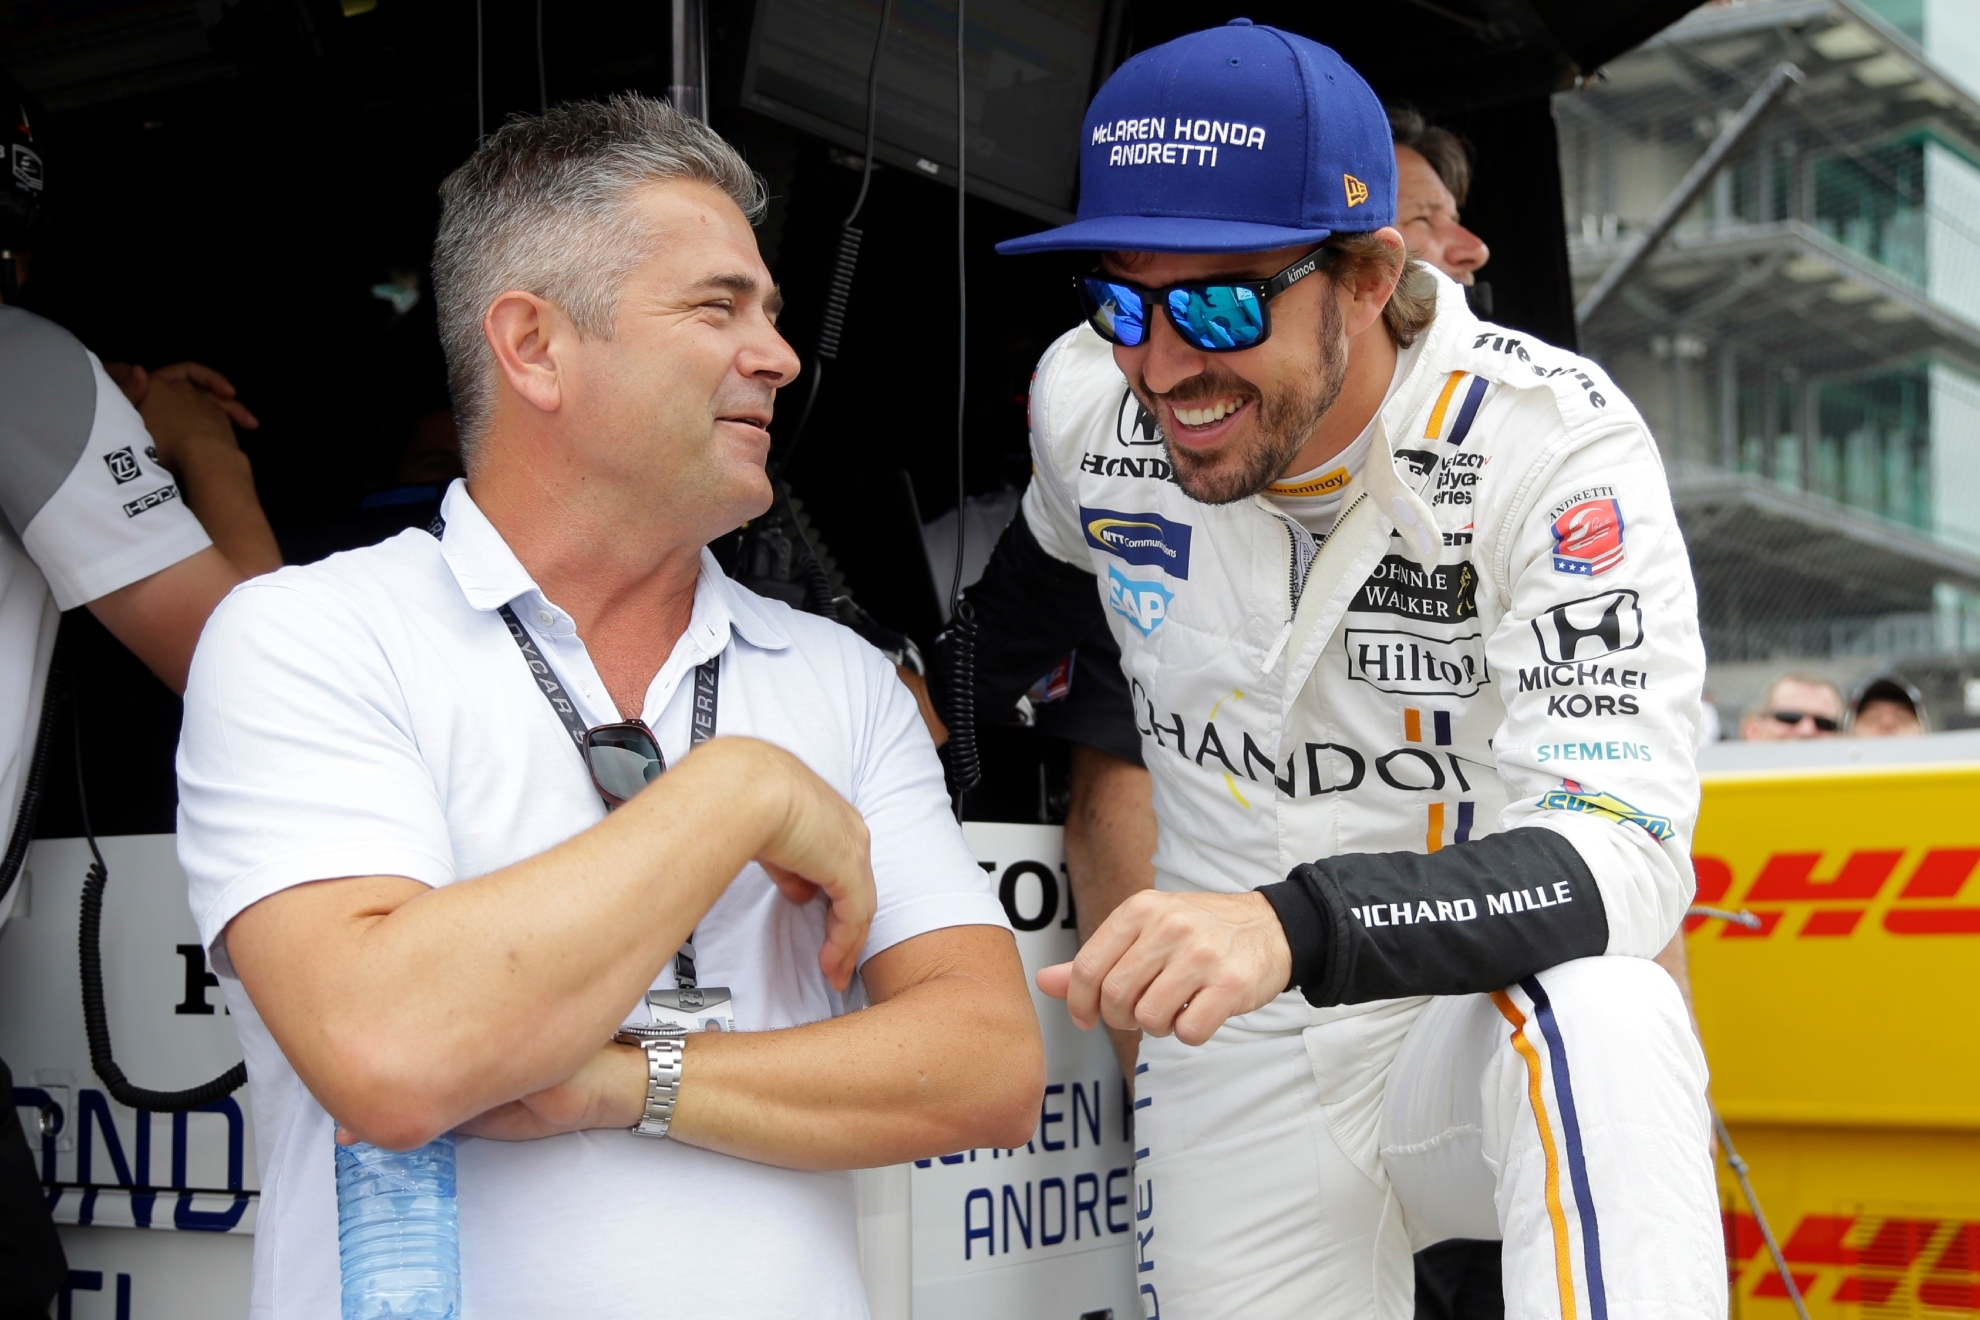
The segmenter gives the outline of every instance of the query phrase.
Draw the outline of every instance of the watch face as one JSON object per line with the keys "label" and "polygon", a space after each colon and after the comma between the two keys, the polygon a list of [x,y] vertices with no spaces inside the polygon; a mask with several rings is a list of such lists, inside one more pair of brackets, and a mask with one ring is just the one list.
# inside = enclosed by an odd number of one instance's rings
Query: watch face
{"label": "watch face", "polygon": [[731,993],[728,988],[703,986],[677,989],[653,990],[646,995],[653,1026],[674,1026],[688,1032],[713,1031],[731,1031],[735,1029]]}

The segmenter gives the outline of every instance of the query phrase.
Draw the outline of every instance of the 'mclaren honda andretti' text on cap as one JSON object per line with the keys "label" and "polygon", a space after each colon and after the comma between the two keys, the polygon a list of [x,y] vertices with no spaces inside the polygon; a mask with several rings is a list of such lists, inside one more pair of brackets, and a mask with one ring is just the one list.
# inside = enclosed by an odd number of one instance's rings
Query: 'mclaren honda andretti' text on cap
{"label": "'mclaren honda andretti' text on cap", "polygon": [[1303,37],[1239,18],[1222,27],[1191,34],[1132,57],[1109,78],[1090,106],[1081,132],[1081,198],[1074,223],[996,245],[1006,255],[1055,250],[1253,252],[1322,241],[1335,232],[1366,232],[1394,224],[1396,200],[1394,153],[1386,113],[1366,82],[1332,50]]}

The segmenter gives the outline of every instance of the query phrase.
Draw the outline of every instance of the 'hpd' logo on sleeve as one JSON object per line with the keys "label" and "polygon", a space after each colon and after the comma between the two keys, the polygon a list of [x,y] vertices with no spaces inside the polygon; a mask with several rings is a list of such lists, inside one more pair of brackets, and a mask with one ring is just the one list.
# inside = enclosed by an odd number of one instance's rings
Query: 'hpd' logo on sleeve
{"label": "'hpd' logo on sleeve", "polygon": [[1188,580],[1191,537],[1191,526],[1174,522],[1154,513],[1127,513],[1106,509],[1081,507],[1080,514],[1086,540],[1094,547],[1115,555],[1130,564],[1159,567],[1169,576],[1182,580]]}
{"label": "'hpd' logo on sleeve", "polygon": [[1126,618],[1145,636],[1150,635],[1167,617],[1174,593],[1158,581],[1146,581],[1130,578],[1117,569],[1109,567],[1108,596],[1111,608]]}

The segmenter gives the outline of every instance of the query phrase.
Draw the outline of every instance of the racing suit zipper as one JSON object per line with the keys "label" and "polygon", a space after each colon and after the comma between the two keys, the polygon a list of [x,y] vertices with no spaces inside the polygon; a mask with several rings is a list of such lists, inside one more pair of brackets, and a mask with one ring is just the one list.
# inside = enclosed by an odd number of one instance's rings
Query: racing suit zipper
{"label": "racing suit zipper", "polygon": [[1279,518],[1286,528],[1289,536],[1287,624],[1290,624],[1297,610],[1307,573],[1324,538],[1317,538],[1289,516],[1275,512],[1274,516]]}
{"label": "racing suit zipper", "polygon": [[1317,555],[1319,540],[1287,515],[1273,510],[1272,515],[1279,519],[1286,529],[1289,539],[1288,562],[1288,606],[1284,623],[1266,656],[1263,668],[1268,673],[1274,669],[1283,650],[1290,638],[1307,571]]}
{"label": "racing suit zipper", "polygon": [[[1264,672],[1271,673],[1290,639],[1298,607],[1312,565],[1328,535],[1316,536],[1290,517],[1276,510],[1269,511],[1285,525],[1289,538],[1288,575],[1288,607],[1285,622],[1267,653],[1263,666]],[[1364,492],[1358,495],[1337,516],[1333,525],[1339,527],[1367,496]]]}

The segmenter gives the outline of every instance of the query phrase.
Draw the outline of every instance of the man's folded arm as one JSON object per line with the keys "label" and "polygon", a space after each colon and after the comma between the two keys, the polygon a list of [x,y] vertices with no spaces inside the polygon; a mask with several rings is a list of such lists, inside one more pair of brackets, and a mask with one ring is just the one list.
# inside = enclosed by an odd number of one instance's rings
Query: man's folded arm
{"label": "man's folded arm", "polygon": [[[995,926],[959,926],[919,934],[871,957],[860,973],[874,1003],[860,1012],[781,1031],[697,1035],[687,1045],[680,1099],[670,1134],[677,1140],[740,1157],[790,1168],[837,1169],[881,1166],[973,1147],[1022,1145],[1034,1132],[1044,1080],[1038,1024],[1011,933]],[[643,1098],[644,1061],[637,1071]]]}
{"label": "man's folded arm", "polygon": [[1605,953],[1609,940],[1607,915],[1594,877],[1573,844],[1554,829],[1527,826],[1423,855],[1409,852],[1347,854],[1297,866],[1285,881],[1260,888],[1283,925],[1292,957],[1292,984],[1316,1007],[1407,996],[1468,994],[1495,990],[1562,962]]}
{"label": "man's folded arm", "polygon": [[802,875],[837,893],[822,961],[849,975],[873,911],[865,831],[855,811],[786,753],[751,739],[713,740],[600,823],[548,851],[486,875],[435,889],[397,875],[333,879],[286,888],[243,909],[225,928],[226,953],[258,1011],[302,1081],[341,1125],[376,1145],[409,1148],[507,1102],[563,1082],[589,1063],[727,884],[752,857],[781,868],[787,897],[802,895]]}
{"label": "man's folded arm", "polygon": [[[857,725],[854,779],[847,792],[870,830],[872,867],[885,899],[871,926],[873,949],[859,971],[870,1008],[781,1030],[696,1034],[688,1039],[671,1138],[751,1160],[790,1168],[839,1169],[875,1166],[967,1148],[1020,1144],[1034,1131],[1044,1082],[1040,1032],[1016,947],[999,905],[950,817],[940,767],[911,700],[875,656],[861,656],[866,682],[847,689]],[[639,1119],[648,1084],[644,1052],[613,1043],[568,1082],[481,1116],[464,1129],[475,1135],[522,1141],[582,1128],[630,1127]]]}

